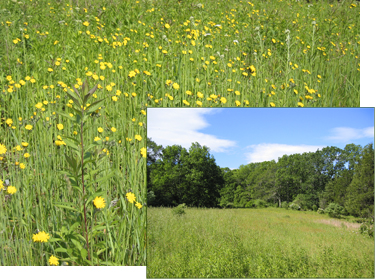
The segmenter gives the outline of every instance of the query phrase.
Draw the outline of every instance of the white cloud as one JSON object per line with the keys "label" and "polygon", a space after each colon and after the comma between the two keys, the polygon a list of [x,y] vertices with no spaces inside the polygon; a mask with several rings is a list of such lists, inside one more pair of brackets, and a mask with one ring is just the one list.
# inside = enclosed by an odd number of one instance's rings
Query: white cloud
{"label": "white cloud", "polygon": [[327,137],[327,139],[339,142],[343,142],[343,143],[352,141],[356,139],[367,138],[373,138],[374,136],[374,127],[368,127],[363,129],[359,129],[347,127],[339,127],[332,129],[332,135]]}
{"label": "white cloud", "polygon": [[284,155],[289,155],[298,153],[300,154],[306,152],[315,152],[319,149],[324,148],[326,146],[303,145],[293,145],[281,144],[266,143],[251,145],[247,147],[253,151],[245,154],[249,163],[261,162],[265,161],[269,161],[273,160],[278,161],[278,158]]}
{"label": "white cloud", "polygon": [[198,131],[207,127],[210,125],[204,118],[204,114],[213,114],[221,111],[216,109],[217,110],[202,108],[160,108],[147,108],[147,133],[148,137],[158,144],[165,146],[177,144],[188,149],[193,142],[197,142],[210,148],[211,151],[218,152],[224,152],[227,148],[235,146],[235,142],[230,140],[220,139],[213,135],[206,134]]}

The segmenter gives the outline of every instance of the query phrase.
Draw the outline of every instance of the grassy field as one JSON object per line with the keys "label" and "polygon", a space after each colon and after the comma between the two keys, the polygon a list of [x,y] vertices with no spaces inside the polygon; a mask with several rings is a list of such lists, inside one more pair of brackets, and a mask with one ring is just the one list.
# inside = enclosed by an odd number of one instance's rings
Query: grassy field
{"label": "grassy field", "polygon": [[358,225],[339,220],[329,218],[314,212],[302,212],[275,208],[255,209],[203,209],[191,208],[185,209],[186,214],[179,216],[173,214],[171,208],[148,208],[148,241],[147,278],[154,278],[374,278],[374,240],[358,233]]}
{"label": "grassy field", "polygon": [[[131,1],[27,0],[23,1],[8,0],[0,2],[0,157],[0,223],[0,265],[60,265],[66,262],[70,265],[144,265],[146,258],[145,240],[146,210],[145,164],[146,150],[146,106],[301,106],[359,106],[360,35],[360,4],[355,1],[332,2],[320,1],[309,4],[304,1],[201,1]],[[82,94],[96,86],[96,90],[86,99]]]}
{"label": "grassy field", "polygon": [[[28,96],[22,107],[29,107],[43,101],[54,102],[63,88],[86,78],[101,85],[101,95],[117,97],[118,103],[135,103],[141,106],[149,105],[166,107],[183,106],[205,107],[214,106],[287,107],[360,106],[360,3],[356,1],[297,1],[293,0],[267,1],[159,1],[110,1],[105,4],[101,1],[67,1],[27,0],[23,2],[7,0],[0,4],[1,30],[0,67],[2,74],[0,78],[3,92],[2,99],[7,106],[8,116],[14,114],[20,115],[21,111],[8,102],[15,102],[23,96]],[[24,114],[34,113],[31,109]]]}

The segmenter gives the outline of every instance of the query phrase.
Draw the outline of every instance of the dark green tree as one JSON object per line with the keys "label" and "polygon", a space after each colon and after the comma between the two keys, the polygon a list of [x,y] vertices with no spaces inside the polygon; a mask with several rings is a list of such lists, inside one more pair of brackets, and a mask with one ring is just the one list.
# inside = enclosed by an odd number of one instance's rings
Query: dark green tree
{"label": "dark green tree", "polygon": [[356,216],[367,217],[374,217],[374,151],[373,144],[367,144],[363,149],[361,153],[361,158],[359,164],[355,165],[354,175],[353,179],[351,183],[347,189],[346,200],[345,204],[347,211],[351,214]]}

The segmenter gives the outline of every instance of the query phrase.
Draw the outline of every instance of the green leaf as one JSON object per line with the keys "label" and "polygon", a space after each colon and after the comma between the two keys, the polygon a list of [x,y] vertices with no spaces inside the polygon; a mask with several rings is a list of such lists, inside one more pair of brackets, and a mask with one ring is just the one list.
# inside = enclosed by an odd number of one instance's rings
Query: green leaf
{"label": "green leaf", "polygon": [[59,238],[51,238],[47,241],[52,242],[63,241],[63,239]]}
{"label": "green leaf", "polygon": [[68,205],[60,204],[54,204],[54,206],[65,209],[73,211],[80,212],[80,210],[74,208]]}
{"label": "green leaf", "polygon": [[87,250],[83,248],[82,250],[81,248],[80,254],[81,252],[81,257],[84,259],[86,259],[88,255],[88,254]]}
{"label": "green leaf", "polygon": [[97,110],[99,107],[103,106],[103,105],[99,103],[105,99],[100,99],[102,100],[99,100],[93,103],[94,104],[90,104],[90,106],[85,110],[86,114],[90,114]]}
{"label": "green leaf", "polygon": [[[73,96],[73,93],[69,88],[66,92],[66,93],[73,101],[76,105],[80,108],[82,104],[80,102],[77,98]],[[73,86],[73,88],[76,92],[78,90]]]}
{"label": "green leaf", "polygon": [[69,248],[68,250],[65,248],[59,247],[61,248],[54,249],[54,252],[59,252],[66,253],[70,254],[68,252]]}
{"label": "green leaf", "polygon": [[98,84],[92,88],[85,96],[83,101],[84,105],[90,97],[97,89],[98,88]]}
{"label": "green leaf", "polygon": [[74,142],[68,139],[63,139],[63,140],[66,144],[68,146],[74,150],[74,151],[78,151],[79,153],[79,148],[75,144]]}

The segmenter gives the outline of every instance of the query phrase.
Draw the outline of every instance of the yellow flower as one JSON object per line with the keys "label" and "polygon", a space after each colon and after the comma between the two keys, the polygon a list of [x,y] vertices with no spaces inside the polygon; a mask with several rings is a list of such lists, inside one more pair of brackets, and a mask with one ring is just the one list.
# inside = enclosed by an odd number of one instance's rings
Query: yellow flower
{"label": "yellow flower", "polygon": [[99,133],[102,133],[103,132],[103,128],[100,127],[97,129]]}
{"label": "yellow flower", "polygon": [[196,103],[198,106],[202,106],[202,102],[200,101],[196,101]]}
{"label": "yellow flower", "polygon": [[11,126],[13,123],[12,118],[11,120],[10,118],[6,120],[6,124],[9,126]]}
{"label": "yellow flower", "polygon": [[4,144],[0,144],[0,155],[5,154],[7,150],[5,145]]}
{"label": "yellow flower", "polygon": [[58,130],[62,130],[64,128],[63,124],[57,124],[57,126]]}
{"label": "yellow flower", "polygon": [[48,68],[48,72],[53,72],[53,69],[52,68]]}
{"label": "yellow flower", "polygon": [[25,169],[26,167],[24,163],[20,163],[19,167],[22,169]]}
{"label": "yellow flower", "polygon": [[130,78],[133,77],[137,76],[136,75],[136,72],[134,71],[130,71],[128,75]]}
{"label": "yellow flower", "polygon": [[225,104],[227,101],[228,100],[224,97],[221,97],[220,99],[221,103]]}
{"label": "yellow flower", "polygon": [[28,145],[28,143],[27,142],[23,142],[21,143],[23,147],[27,147]]}
{"label": "yellow flower", "polygon": [[39,109],[41,109],[43,106],[44,105],[40,102],[36,104],[35,107]]}
{"label": "yellow flower", "polygon": [[96,141],[100,141],[102,139],[98,137],[95,137],[94,139],[95,143]]}
{"label": "yellow flower", "polygon": [[33,126],[31,125],[27,125],[26,124],[25,129],[30,131],[31,129],[32,131]]}
{"label": "yellow flower", "polygon": [[116,128],[112,127],[111,130],[112,132],[116,132]]}
{"label": "yellow flower", "polygon": [[134,194],[130,192],[126,194],[126,196],[129,202],[132,203],[136,200],[136,198]]}
{"label": "yellow flower", "polygon": [[7,193],[12,194],[16,193],[17,189],[13,186],[9,186],[8,188],[7,186]]}
{"label": "yellow flower", "polygon": [[118,100],[117,96],[112,96],[112,100],[115,102]]}
{"label": "yellow flower", "polygon": [[165,25],[166,30],[167,29],[171,28],[170,27],[170,26],[167,22]]}
{"label": "yellow flower", "polygon": [[275,107],[275,103],[271,102],[270,101],[270,106],[273,107]]}
{"label": "yellow flower", "polygon": [[139,141],[143,140],[141,139],[143,138],[139,135],[135,135],[135,139]]}
{"label": "yellow flower", "polygon": [[43,231],[36,234],[33,234],[33,238],[32,236],[34,242],[47,242],[50,237],[48,233],[46,233]]}
{"label": "yellow flower", "polygon": [[177,90],[180,88],[179,84],[175,83],[173,83],[173,88]]}
{"label": "yellow flower", "polygon": [[241,102],[240,104],[240,101],[236,100],[235,102],[236,106],[240,106]]}
{"label": "yellow flower", "polygon": [[96,197],[93,201],[94,204],[97,209],[101,209],[105,207],[105,202],[104,198],[100,197]]}
{"label": "yellow flower", "polygon": [[83,25],[87,27],[88,27],[90,23],[88,21],[84,21],[86,22],[83,22]]}
{"label": "yellow flower", "polygon": [[201,92],[197,92],[197,96],[200,98],[203,98],[204,96]]}
{"label": "yellow flower", "polygon": [[145,158],[146,158],[147,152],[146,148],[144,147],[142,148],[141,149],[141,155]]}
{"label": "yellow flower", "polygon": [[49,264],[51,265],[55,265],[56,267],[59,263],[58,258],[54,257],[56,256],[51,255],[51,257],[49,259]]}
{"label": "yellow flower", "polygon": [[140,209],[142,208],[142,204],[138,202],[136,202],[135,206]]}
{"label": "yellow flower", "polygon": [[25,153],[24,156],[25,158],[29,158],[30,156],[30,154],[29,153]]}
{"label": "yellow flower", "polygon": [[298,102],[298,106],[300,107],[304,107],[304,104],[302,102]]}

